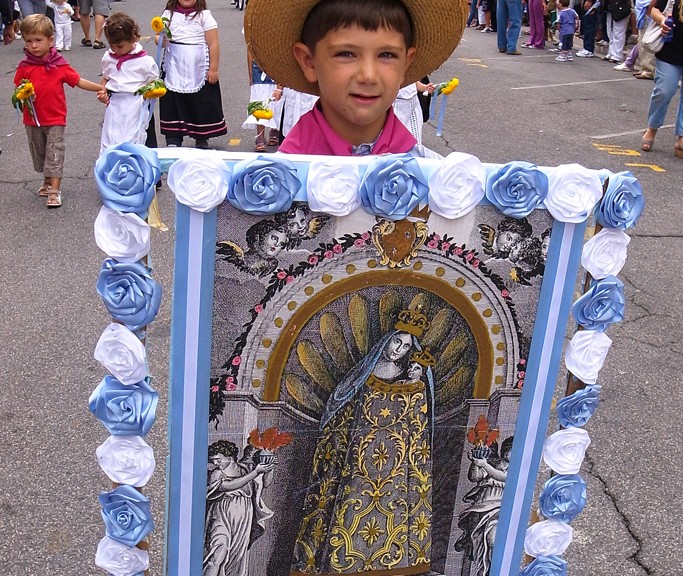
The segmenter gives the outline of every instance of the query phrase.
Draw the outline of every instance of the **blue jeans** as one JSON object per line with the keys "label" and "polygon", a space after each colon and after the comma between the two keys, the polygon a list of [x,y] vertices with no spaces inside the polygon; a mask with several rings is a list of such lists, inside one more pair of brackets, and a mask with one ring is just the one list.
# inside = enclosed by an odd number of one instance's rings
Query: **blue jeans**
{"label": "blue jeans", "polygon": [[[655,86],[651,95],[648,116],[648,128],[658,129],[663,125],[668,107],[678,88],[678,82],[683,79],[683,66],[676,66],[656,59]],[[683,136],[683,89],[682,87],[675,124],[675,132],[676,136]]]}
{"label": "blue jeans", "polygon": [[591,52],[595,52],[595,39],[597,28],[598,15],[596,9],[592,13],[584,15],[582,20],[581,29],[583,36],[583,44],[584,50]]}
{"label": "blue jeans", "polygon": [[466,25],[469,26],[473,21],[477,19],[477,0],[472,0],[470,7],[470,11],[467,20]]}
{"label": "blue jeans", "polygon": [[522,11],[522,5],[521,0],[498,0],[497,5],[497,42],[499,50],[504,50],[509,53],[513,52],[517,50],[517,43],[521,29]]}

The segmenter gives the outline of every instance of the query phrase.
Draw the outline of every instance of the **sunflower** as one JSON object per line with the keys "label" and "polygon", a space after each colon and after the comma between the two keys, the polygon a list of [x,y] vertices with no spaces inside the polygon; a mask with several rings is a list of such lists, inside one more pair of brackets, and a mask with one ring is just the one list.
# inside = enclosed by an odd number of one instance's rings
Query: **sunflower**
{"label": "sunflower", "polygon": [[273,113],[271,110],[267,109],[257,109],[252,112],[252,115],[257,119],[265,119],[267,120],[272,118],[273,117]]}
{"label": "sunflower", "polygon": [[156,15],[153,19],[152,17],[151,26],[152,28],[155,33],[161,33],[164,29],[164,23],[161,17],[157,16]]}
{"label": "sunflower", "polygon": [[440,91],[443,94],[447,95],[451,94],[454,90],[459,84],[459,80],[457,78],[453,78],[442,87]]}

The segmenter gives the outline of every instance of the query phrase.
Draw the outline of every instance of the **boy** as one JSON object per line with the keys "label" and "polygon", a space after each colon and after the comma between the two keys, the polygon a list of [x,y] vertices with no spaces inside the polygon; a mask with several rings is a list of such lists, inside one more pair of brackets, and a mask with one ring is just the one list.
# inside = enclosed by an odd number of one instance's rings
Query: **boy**
{"label": "boy", "polygon": [[571,8],[569,8],[570,0],[558,0],[558,8],[559,12],[557,25],[559,30],[561,46],[560,50],[560,54],[556,57],[556,61],[564,62],[573,61],[573,54],[572,50],[573,44],[573,38],[579,22],[578,14]]}
{"label": "boy", "polygon": [[33,84],[35,94],[33,102],[34,117],[28,106],[24,106],[23,119],[27,134],[30,151],[35,171],[44,173],[44,180],[38,194],[46,199],[47,208],[56,208],[62,206],[62,195],[60,189],[65,152],[64,133],[66,122],[66,101],[63,84],[95,92],[103,90],[101,85],[81,78],[78,74],[54,48],[54,28],[51,20],[44,15],[36,14],[26,17],[21,24],[21,32],[25,45],[25,57],[20,61],[13,81],[16,87],[26,78]]}
{"label": "boy", "polygon": [[252,55],[276,82],[295,90],[321,96],[314,109],[302,116],[280,146],[279,152],[338,155],[353,155],[395,153],[410,153],[415,156],[439,157],[419,144],[395,116],[391,106],[400,88],[415,82],[441,65],[455,49],[464,29],[467,9],[467,2],[447,0],[274,0],[250,0],[245,16],[245,37]]}

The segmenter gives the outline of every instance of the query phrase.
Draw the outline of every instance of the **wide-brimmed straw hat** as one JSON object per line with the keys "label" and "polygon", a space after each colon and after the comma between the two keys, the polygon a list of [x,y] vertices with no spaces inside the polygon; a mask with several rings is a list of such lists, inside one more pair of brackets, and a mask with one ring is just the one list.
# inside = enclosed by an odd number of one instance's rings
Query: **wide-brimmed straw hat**
{"label": "wide-brimmed straw hat", "polygon": [[[320,0],[250,0],[247,5],[244,22],[245,39],[252,56],[263,70],[279,84],[301,92],[318,94],[317,84],[308,82],[293,54],[293,45],[301,39],[301,31],[306,18],[312,9]],[[448,59],[458,45],[464,30],[468,7],[465,0],[402,0],[414,22],[416,54],[406,73],[402,86],[409,85],[435,70]]]}

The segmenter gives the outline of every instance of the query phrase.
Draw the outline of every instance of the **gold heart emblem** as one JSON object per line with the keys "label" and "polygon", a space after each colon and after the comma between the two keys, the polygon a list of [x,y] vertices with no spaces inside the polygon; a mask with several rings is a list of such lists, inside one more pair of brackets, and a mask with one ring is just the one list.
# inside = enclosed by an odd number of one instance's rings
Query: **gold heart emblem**
{"label": "gold heart emblem", "polygon": [[405,219],[397,221],[392,221],[381,219],[373,226],[372,233],[373,242],[379,253],[381,265],[387,265],[391,268],[400,267],[404,265],[409,265],[411,261],[417,254],[418,249],[425,243],[428,233],[428,228],[425,222],[412,222]]}

